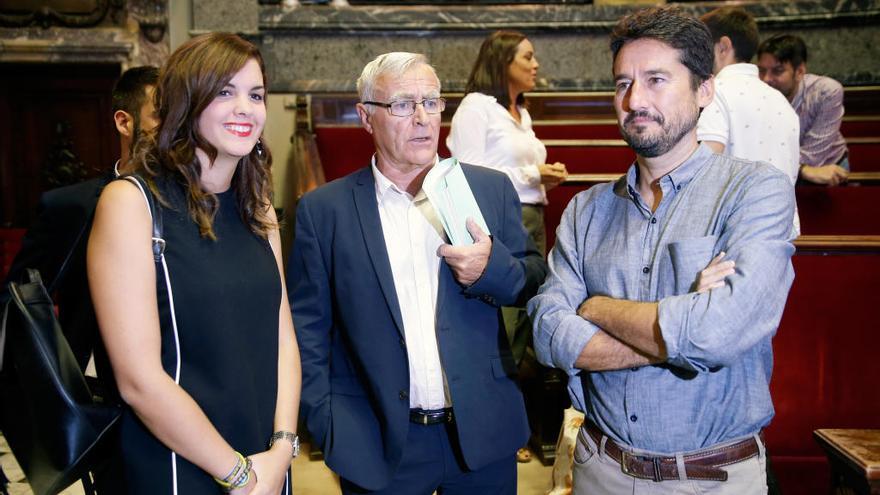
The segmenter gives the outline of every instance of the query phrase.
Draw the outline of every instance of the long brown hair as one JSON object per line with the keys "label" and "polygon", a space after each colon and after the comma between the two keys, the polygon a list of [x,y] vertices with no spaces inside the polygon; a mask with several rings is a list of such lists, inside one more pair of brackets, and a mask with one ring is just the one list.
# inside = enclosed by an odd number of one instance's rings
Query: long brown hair
{"label": "long brown hair", "polygon": [[[249,60],[257,60],[263,77],[264,87],[268,85],[263,60],[259,51],[254,45],[238,36],[230,33],[208,33],[189,40],[173,52],[161,72],[155,94],[155,103],[160,123],[154,133],[146,134],[136,147],[133,161],[138,171],[142,172],[156,195],[162,199],[155,185],[156,177],[169,176],[186,184],[188,212],[204,237],[216,240],[212,225],[219,203],[215,195],[202,189],[200,182],[202,167],[196,155],[196,149],[202,149],[213,163],[218,150],[199,134],[198,121],[201,114],[220,91]],[[231,182],[242,218],[254,233],[264,238],[275,225],[265,214],[272,201],[271,154],[263,142],[261,152],[256,148],[239,160]]]}
{"label": "long brown hair", "polygon": [[[465,89],[465,93],[478,92],[495,97],[498,103],[507,110],[511,104],[509,92],[508,75],[509,67],[516,55],[518,45],[527,37],[518,31],[496,31],[490,35],[483,41],[476,61],[473,67]],[[520,105],[525,103],[524,95],[518,94],[516,103]]]}

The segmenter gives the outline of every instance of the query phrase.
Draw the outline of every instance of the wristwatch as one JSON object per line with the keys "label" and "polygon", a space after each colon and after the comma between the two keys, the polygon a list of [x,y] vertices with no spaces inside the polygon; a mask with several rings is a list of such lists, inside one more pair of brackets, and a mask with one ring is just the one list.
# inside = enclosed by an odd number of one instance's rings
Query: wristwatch
{"label": "wristwatch", "polygon": [[298,457],[300,450],[300,443],[298,435],[294,433],[287,431],[276,431],[270,438],[268,446],[271,448],[277,440],[283,439],[289,441],[293,447],[292,458]]}

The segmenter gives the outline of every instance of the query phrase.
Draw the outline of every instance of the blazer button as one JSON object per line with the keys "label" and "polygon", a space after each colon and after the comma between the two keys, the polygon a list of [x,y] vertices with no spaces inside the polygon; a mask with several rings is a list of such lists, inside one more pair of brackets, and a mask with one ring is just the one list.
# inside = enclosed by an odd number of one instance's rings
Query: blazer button
{"label": "blazer button", "polygon": [[399,396],[400,400],[404,400],[408,399],[408,392],[402,390],[399,392]]}
{"label": "blazer button", "polygon": [[406,343],[404,339],[402,338],[400,338],[399,341],[400,347],[405,349],[406,347]]}

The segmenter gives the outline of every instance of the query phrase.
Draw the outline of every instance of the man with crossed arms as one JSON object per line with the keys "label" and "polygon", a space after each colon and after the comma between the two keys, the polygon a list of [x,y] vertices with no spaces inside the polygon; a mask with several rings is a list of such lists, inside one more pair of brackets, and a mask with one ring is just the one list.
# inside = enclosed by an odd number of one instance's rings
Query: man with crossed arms
{"label": "man with crossed arms", "polygon": [[586,413],[574,453],[573,484],[575,494],[682,493],[744,494],[766,493],[765,452],[761,432],[774,415],[768,384],[772,367],[771,339],[779,323],[792,277],[794,190],[786,175],[770,166],[719,155],[697,142],[696,126],[701,108],[713,101],[712,38],[704,23],[673,8],[659,7],[623,17],[612,33],[613,71],[616,88],[614,103],[621,132],[638,157],[624,177],[577,194],[565,210],[550,257],[550,276],[529,304],[538,359],[568,372],[572,402]]}

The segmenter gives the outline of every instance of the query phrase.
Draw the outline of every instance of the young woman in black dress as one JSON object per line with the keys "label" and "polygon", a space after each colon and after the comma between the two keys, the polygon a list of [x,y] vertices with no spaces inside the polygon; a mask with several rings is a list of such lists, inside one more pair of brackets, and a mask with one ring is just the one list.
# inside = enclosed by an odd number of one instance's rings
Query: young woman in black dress
{"label": "young woman in black dress", "polygon": [[127,494],[290,493],[290,465],[298,440],[295,435],[300,387],[299,355],[282,275],[278,227],[271,201],[270,157],[260,139],[266,119],[266,79],[262,56],[252,44],[232,34],[213,33],[193,38],[175,51],[162,70],[155,97],[160,126],[137,146],[133,162],[160,204],[166,244],[165,265],[154,263],[151,247],[151,218],[142,192],[130,181],[118,180],[105,187],[97,208],[88,251],[89,280],[100,328],[126,408],[121,425],[120,444]]}

